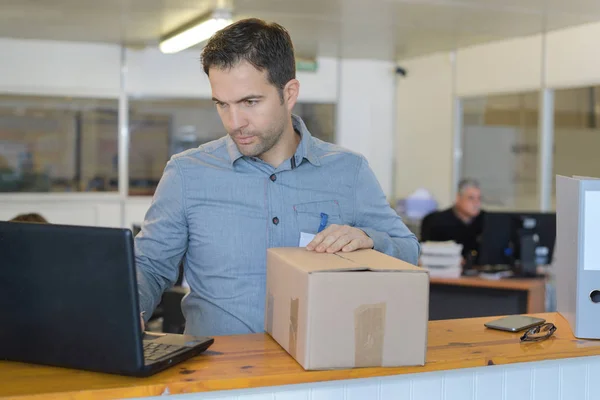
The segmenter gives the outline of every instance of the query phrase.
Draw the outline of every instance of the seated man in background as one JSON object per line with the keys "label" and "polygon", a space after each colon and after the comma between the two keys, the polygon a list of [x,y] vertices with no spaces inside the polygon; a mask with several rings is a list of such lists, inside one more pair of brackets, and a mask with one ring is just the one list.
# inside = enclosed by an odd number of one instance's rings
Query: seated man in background
{"label": "seated man in background", "polygon": [[481,209],[481,190],[477,181],[470,179],[464,179],[459,183],[457,196],[454,205],[446,210],[433,212],[424,218],[421,225],[421,241],[453,241],[463,246],[462,257],[463,255],[463,263],[469,264],[475,260],[479,247],[479,238],[483,229],[483,212]]}

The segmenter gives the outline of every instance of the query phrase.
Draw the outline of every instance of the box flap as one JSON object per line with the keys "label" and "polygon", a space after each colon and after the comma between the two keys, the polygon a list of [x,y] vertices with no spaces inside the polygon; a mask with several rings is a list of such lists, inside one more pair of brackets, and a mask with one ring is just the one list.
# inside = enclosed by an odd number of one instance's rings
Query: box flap
{"label": "box flap", "polygon": [[364,266],[371,271],[383,271],[390,272],[394,271],[405,272],[427,273],[427,270],[377,251],[373,250],[360,250],[355,252],[343,253],[336,253],[338,256],[351,261],[357,264]]}
{"label": "box flap", "polygon": [[289,247],[285,248],[271,248],[267,251],[275,255],[287,264],[309,273],[323,271],[349,271],[366,269],[352,261],[340,257],[334,254],[318,253],[297,247]]}
{"label": "box flap", "polygon": [[375,271],[398,272],[410,272],[427,273],[427,270],[418,267],[395,258],[373,250],[360,250],[355,252],[330,254],[326,253],[318,253],[301,248],[291,247],[285,248],[272,248],[267,250],[289,264],[308,273],[341,271]]}

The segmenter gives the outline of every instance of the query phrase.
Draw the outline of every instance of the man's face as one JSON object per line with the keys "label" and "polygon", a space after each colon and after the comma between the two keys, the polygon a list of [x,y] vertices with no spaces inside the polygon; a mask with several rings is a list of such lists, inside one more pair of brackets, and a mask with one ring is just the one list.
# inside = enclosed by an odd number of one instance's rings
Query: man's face
{"label": "man's face", "polygon": [[473,187],[467,187],[463,189],[463,192],[457,195],[456,204],[456,208],[462,213],[466,215],[471,218],[477,217],[479,215],[481,208],[481,192],[479,188]]}
{"label": "man's face", "polygon": [[266,71],[260,71],[245,60],[230,69],[209,68],[209,78],[212,90],[212,96],[223,124],[227,132],[236,144],[241,154],[250,157],[259,157],[274,147],[280,139],[288,123],[293,105],[288,99],[282,100],[278,89],[267,80]]}

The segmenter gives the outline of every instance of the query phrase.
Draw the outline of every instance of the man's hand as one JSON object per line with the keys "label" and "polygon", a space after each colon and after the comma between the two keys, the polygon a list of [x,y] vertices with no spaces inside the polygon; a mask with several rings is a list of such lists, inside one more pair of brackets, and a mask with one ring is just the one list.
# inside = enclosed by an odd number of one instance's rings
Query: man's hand
{"label": "man's hand", "polygon": [[341,251],[344,252],[350,252],[361,249],[371,249],[375,246],[373,240],[364,232],[357,228],[346,225],[338,225],[332,224],[316,235],[312,241],[306,247],[307,250],[314,251],[321,253],[333,253]]}

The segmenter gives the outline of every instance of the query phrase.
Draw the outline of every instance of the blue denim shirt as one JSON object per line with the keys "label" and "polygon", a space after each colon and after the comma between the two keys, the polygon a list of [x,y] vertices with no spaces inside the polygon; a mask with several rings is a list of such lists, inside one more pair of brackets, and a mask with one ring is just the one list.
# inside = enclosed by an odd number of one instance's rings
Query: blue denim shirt
{"label": "blue denim shirt", "polygon": [[185,277],[192,291],[183,299],[182,307],[186,320],[186,333],[196,335],[221,335],[263,332],[266,282],[266,248],[298,246],[301,232],[316,233],[321,222],[320,213],[328,214],[328,224],[345,224],[360,228],[374,240],[374,249],[416,265],[419,252],[419,243],[390,206],[376,178],[364,157],[312,137],[300,118],[293,116],[294,129],[302,136],[294,157],[276,168],[258,159],[243,156],[229,136],[173,156],[167,164],[140,232],[135,239],[135,249],[141,310],[149,316],[160,300],[162,292],[176,283],[179,264],[183,257]]}

